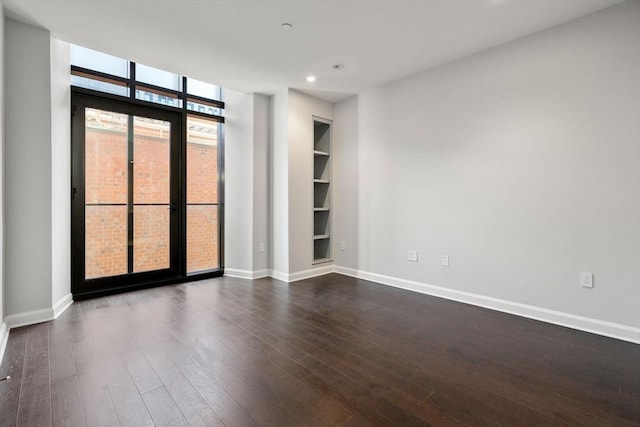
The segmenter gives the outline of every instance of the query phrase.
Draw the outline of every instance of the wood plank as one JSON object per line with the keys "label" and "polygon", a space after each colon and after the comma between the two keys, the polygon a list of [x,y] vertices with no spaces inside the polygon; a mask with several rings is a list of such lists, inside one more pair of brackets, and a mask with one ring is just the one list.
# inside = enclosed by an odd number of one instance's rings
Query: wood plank
{"label": "wood plank", "polygon": [[75,302],[65,311],[63,320],[66,321],[68,331],[72,342],[81,341],[88,338],[88,328],[83,315],[80,305],[76,302]]}
{"label": "wood plank", "polygon": [[154,389],[162,386],[162,383],[149,363],[146,357],[138,350],[127,355],[124,359],[128,370],[140,394],[143,394]]}
{"label": "wood plank", "polygon": [[22,384],[22,380],[24,367],[26,344],[29,331],[28,326],[11,330],[0,370],[0,379],[10,375],[11,379],[0,383],[0,425],[5,426],[16,426],[19,404],[20,391]]}
{"label": "wood plank", "polygon": [[199,394],[191,384],[168,356],[162,352],[155,353],[146,355],[146,357],[164,385],[164,387],[171,396],[186,419],[191,426],[206,426],[223,425]]}
{"label": "wood plank", "polygon": [[189,426],[189,424],[172,398],[164,387],[159,387],[142,394],[142,397],[157,427],[170,427]]}
{"label": "wood plank", "polygon": [[199,365],[189,356],[174,359],[177,366],[211,408],[224,425],[231,426],[252,426],[256,425],[255,423],[247,413],[233,398],[224,388],[219,382],[214,379]]}
{"label": "wood plank", "polygon": [[24,368],[17,421],[17,426],[35,426],[51,424],[51,406],[49,360],[48,329],[48,323],[41,323],[30,328],[27,338],[25,356]]}
{"label": "wood plank", "polygon": [[[350,414],[339,401],[329,396],[323,395],[291,375],[263,355],[255,351],[255,348],[241,347],[233,344],[226,334],[223,340],[214,342],[210,336],[203,339],[203,344],[212,349],[221,357],[228,357],[235,358],[245,371],[253,371],[271,387],[275,392],[283,395],[285,400],[289,402],[288,406],[299,405],[302,419],[313,424],[316,420],[333,424],[347,418]],[[291,409],[286,410],[291,413]],[[315,420],[311,417],[315,415]]]}
{"label": "wood plank", "polygon": [[214,354],[229,369],[235,370],[244,381],[252,387],[252,389],[266,400],[280,413],[286,416],[287,423],[294,425],[322,425],[321,420],[312,413],[305,405],[298,402],[293,392],[282,387],[278,384],[269,380],[267,376],[254,367],[240,359],[237,354],[232,351],[225,345],[223,341],[211,336],[209,336],[200,340],[203,346],[212,354]]}
{"label": "wood plank", "polygon": [[86,371],[78,375],[78,385],[81,398],[83,413],[84,413],[87,426],[121,426],[111,396],[107,383],[101,371],[97,369],[93,371]]}
{"label": "wood plank", "polygon": [[50,358],[51,379],[52,383],[59,379],[76,375],[76,368],[72,351],[71,342],[71,337],[65,319],[57,319],[49,323],[49,336]]}
{"label": "wood plank", "polygon": [[73,375],[60,378],[52,381],[51,386],[51,394],[52,416],[53,426],[83,426],[87,425],[85,419],[84,412],[82,406],[79,402],[81,401],[77,376]]}
{"label": "wood plank", "polygon": [[120,424],[125,427],[130,426],[132,427],[153,426],[154,423],[146,407],[142,398],[128,372],[125,365],[117,365],[112,367],[105,373],[105,377],[110,393]]}
{"label": "wood plank", "polygon": [[234,399],[250,416],[256,424],[266,426],[291,425],[286,413],[283,413],[274,406],[272,401],[254,390],[251,386],[243,381],[236,369],[230,369],[225,365],[207,348],[198,342],[190,351],[194,360],[201,366],[202,366],[211,377],[223,384],[225,389]]}

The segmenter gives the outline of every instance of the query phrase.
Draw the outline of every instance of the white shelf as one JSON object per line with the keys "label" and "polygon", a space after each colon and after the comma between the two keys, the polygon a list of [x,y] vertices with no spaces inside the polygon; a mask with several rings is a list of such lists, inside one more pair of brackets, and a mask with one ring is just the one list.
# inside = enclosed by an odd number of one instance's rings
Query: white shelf
{"label": "white shelf", "polygon": [[331,123],[322,119],[314,118],[313,168],[313,264],[323,263],[332,261],[332,240],[330,236],[331,232],[331,191],[332,185],[330,185],[331,176]]}

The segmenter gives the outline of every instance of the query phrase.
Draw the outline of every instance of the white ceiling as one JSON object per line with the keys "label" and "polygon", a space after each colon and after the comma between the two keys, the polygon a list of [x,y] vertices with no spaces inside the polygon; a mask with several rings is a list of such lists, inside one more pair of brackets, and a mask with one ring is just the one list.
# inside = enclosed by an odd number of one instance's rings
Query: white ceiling
{"label": "white ceiling", "polygon": [[[303,90],[332,101],[513,40],[621,2],[621,0],[134,0],[4,0],[6,16],[49,29],[56,38],[244,92],[272,93],[280,88],[289,87]],[[304,80],[308,74],[316,75],[317,81],[311,85]],[[293,24],[293,30],[283,31],[280,25],[285,22]],[[345,67],[337,72],[330,67],[337,62]]]}

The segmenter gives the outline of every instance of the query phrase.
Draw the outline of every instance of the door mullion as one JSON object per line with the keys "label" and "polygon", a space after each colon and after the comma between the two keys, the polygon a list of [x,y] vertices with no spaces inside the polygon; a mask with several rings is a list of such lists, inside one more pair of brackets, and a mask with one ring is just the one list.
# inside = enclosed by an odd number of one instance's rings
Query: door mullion
{"label": "door mullion", "polygon": [[133,273],[134,263],[133,243],[134,235],[134,212],[133,203],[134,181],[134,115],[128,115],[127,137],[128,151],[127,185],[128,189],[127,204],[127,239],[128,243],[127,252],[127,266],[129,274]]}

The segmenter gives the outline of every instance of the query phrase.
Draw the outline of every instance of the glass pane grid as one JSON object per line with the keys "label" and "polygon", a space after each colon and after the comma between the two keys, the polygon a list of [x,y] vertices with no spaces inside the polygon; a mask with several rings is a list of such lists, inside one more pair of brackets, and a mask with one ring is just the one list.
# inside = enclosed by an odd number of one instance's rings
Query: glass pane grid
{"label": "glass pane grid", "polygon": [[[186,110],[214,116],[224,117],[224,109],[214,103],[222,101],[222,89],[218,86],[195,79],[186,78],[187,94],[187,100],[182,100],[183,76],[135,62],[135,98],[137,99],[178,108],[185,106]],[[126,97],[130,96],[130,88],[126,81],[118,81],[117,78],[129,79],[130,67],[131,63],[127,60],[75,45],[71,45],[72,55],[72,65],[83,68],[85,72],[76,69],[71,76],[71,85]],[[95,71],[99,75],[92,75],[90,71]],[[163,93],[162,88],[169,90]],[[199,97],[205,99],[193,99]],[[180,93],[170,93],[174,91]]]}
{"label": "glass pane grid", "polygon": [[[140,272],[170,268],[170,182],[171,178],[170,159],[171,123],[166,121],[123,114],[86,107],[85,115],[85,279],[107,277],[129,273],[129,250],[133,256],[132,272]],[[133,207],[133,223],[130,231],[128,213],[130,202]],[[129,141],[129,123],[133,124],[133,142]],[[133,180],[133,200],[129,195],[129,179]],[[130,143],[132,143],[132,162],[129,158]],[[129,176],[129,169],[133,170],[133,175]]]}
{"label": "glass pane grid", "polygon": [[[174,211],[171,179],[172,162],[178,159],[171,159],[171,122],[89,108],[85,109],[85,236],[85,280],[171,269],[172,256]],[[186,192],[183,196],[187,206],[185,222],[186,235],[181,237],[186,243],[187,273],[191,274],[220,269],[218,182],[218,149],[219,121],[202,115],[222,117],[225,109],[221,107],[222,89],[217,86],[79,47],[73,46],[71,85],[130,98],[130,85],[135,87],[135,99],[182,109],[186,132]],[[129,79],[131,66],[135,67],[135,82]]]}

